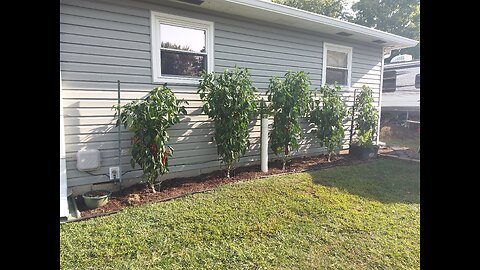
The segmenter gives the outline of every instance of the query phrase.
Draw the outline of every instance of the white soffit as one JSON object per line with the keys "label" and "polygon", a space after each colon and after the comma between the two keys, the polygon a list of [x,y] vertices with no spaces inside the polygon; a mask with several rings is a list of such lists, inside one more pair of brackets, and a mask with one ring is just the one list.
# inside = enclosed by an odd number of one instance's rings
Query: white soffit
{"label": "white soffit", "polygon": [[[315,32],[329,34],[350,40],[356,40],[369,43],[373,45],[391,48],[405,48],[417,46],[418,41],[356,24],[322,15],[293,8],[268,1],[256,0],[205,0],[202,4],[198,6],[204,9],[260,20],[303,29]],[[345,32],[353,35],[346,37],[338,35],[339,32]]]}

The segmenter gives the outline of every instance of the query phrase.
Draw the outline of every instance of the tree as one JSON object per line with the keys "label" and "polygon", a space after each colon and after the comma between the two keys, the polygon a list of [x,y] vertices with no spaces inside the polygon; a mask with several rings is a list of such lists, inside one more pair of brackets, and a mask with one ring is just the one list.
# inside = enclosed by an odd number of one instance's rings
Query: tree
{"label": "tree", "polygon": [[[420,41],[420,0],[359,0],[357,3],[353,4],[352,9],[356,15],[350,20],[358,24],[395,34]],[[414,59],[420,59],[420,43],[413,48],[409,48],[392,51],[391,57],[400,54],[412,54]]]}
{"label": "tree", "polygon": [[316,125],[314,132],[317,138],[319,139],[321,147],[326,147],[328,156],[328,162],[330,162],[332,154],[341,147],[344,137],[344,126],[347,114],[347,108],[345,102],[342,100],[341,89],[336,83],[333,87],[327,85],[320,87],[320,96],[318,100],[313,100],[312,109],[310,113],[310,122]]}
{"label": "tree", "polygon": [[273,0],[273,2],[304,10],[336,18],[345,18],[346,14],[344,12],[344,7],[346,3],[346,0]]}
{"label": "tree", "polygon": [[311,93],[308,86],[311,84],[308,74],[302,71],[297,72],[289,71],[285,75],[285,80],[281,81],[278,77],[274,76],[270,80],[267,93],[270,104],[269,112],[273,112],[274,120],[270,134],[271,148],[273,152],[277,155],[284,153],[282,167],[284,169],[290,152],[299,148],[298,140],[301,135],[301,130],[299,118],[305,116],[308,111],[311,98]]}
{"label": "tree", "polygon": [[231,71],[227,69],[221,74],[201,72],[201,80],[197,91],[204,104],[201,110],[205,113],[213,120],[215,128],[215,134],[214,138],[217,145],[217,152],[221,157],[223,162],[227,167],[227,177],[229,178],[233,163],[238,160],[244,155],[249,144],[248,124],[252,117],[256,111],[257,90],[252,84],[248,69],[235,67],[235,69]]}

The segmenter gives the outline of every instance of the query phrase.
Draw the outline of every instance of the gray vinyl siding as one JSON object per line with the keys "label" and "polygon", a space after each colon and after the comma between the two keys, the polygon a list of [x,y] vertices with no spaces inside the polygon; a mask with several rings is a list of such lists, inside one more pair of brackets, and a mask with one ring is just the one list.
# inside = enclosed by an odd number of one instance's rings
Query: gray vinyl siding
{"label": "gray vinyl siding", "polygon": [[[338,38],[282,28],[270,24],[246,21],[217,14],[194,12],[159,5],[155,3],[120,0],[89,1],[83,0],[62,0],[60,8],[60,55],[62,82],[64,97],[65,132],[68,187],[106,181],[107,177],[90,175],[76,170],[76,152],[81,149],[100,149],[103,167],[91,173],[98,174],[108,173],[108,167],[118,164],[117,148],[118,144],[117,130],[113,123],[114,112],[111,108],[117,101],[117,80],[121,80],[121,95],[123,104],[146,95],[156,85],[152,84],[150,41],[150,10],[195,18],[214,22],[214,52],[215,72],[221,72],[236,65],[249,68],[255,85],[263,95],[266,91],[270,77],[274,75],[282,77],[287,70],[302,70],[311,74],[312,90],[321,84],[323,41],[353,47],[352,68],[352,88],[358,88],[365,84],[374,89],[376,106],[378,101],[382,52],[380,46],[352,43]],[[175,151],[170,163],[170,174],[162,177],[167,178],[199,174],[221,168],[215,146],[211,141],[214,130],[206,115],[201,113],[201,102],[194,86],[169,85],[178,97],[189,101],[188,115],[182,117],[180,123],[170,128],[170,143]],[[241,159],[240,165],[259,161],[260,123],[258,119],[250,132],[251,147]],[[306,135],[297,154],[302,155],[319,154],[324,152],[316,144],[311,134]],[[130,170],[130,134],[123,129],[121,136],[123,170]],[[123,177],[128,178],[141,176],[141,170],[132,171]],[[353,91],[343,93],[350,106],[353,95]],[[311,131],[304,118],[304,132]],[[349,135],[347,131],[345,141],[347,145]],[[271,152],[270,159],[277,158]]]}

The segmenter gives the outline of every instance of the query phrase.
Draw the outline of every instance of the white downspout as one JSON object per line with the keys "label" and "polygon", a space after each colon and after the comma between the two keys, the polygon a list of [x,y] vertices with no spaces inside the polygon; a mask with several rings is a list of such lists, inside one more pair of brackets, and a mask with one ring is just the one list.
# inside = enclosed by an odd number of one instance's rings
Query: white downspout
{"label": "white downspout", "polygon": [[385,47],[382,47],[381,65],[380,84],[379,97],[378,110],[378,114],[377,133],[377,137],[376,144],[379,145],[380,141],[380,133],[381,113],[382,99],[383,81],[384,63]]}
{"label": "white downspout", "polygon": [[261,119],[261,168],[262,172],[267,172],[268,170],[268,118],[266,118],[262,116]]}
{"label": "white downspout", "polygon": [[68,207],[67,194],[67,185],[66,164],[65,144],[64,135],[64,123],[63,102],[62,87],[61,70],[60,72],[60,217],[67,217],[69,213]]}

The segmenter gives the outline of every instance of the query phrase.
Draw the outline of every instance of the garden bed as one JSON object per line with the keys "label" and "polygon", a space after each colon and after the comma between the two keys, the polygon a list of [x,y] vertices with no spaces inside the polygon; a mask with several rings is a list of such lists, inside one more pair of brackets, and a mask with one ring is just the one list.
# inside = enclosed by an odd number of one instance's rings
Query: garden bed
{"label": "garden bed", "polygon": [[[254,165],[241,167],[234,169],[231,178],[226,178],[224,171],[219,170],[214,172],[193,177],[168,179],[162,183],[160,191],[154,193],[147,189],[145,184],[139,183],[112,194],[107,204],[99,208],[93,209],[87,209],[81,196],[76,196],[76,202],[82,218],[89,217],[116,212],[128,206],[164,201],[173,198],[187,194],[211,189],[229,183],[250,180],[264,176],[295,172],[299,172],[307,170],[318,169],[341,165],[347,165],[360,162],[348,157],[348,150],[343,150],[340,155],[333,156],[331,162],[328,162],[326,156],[322,155],[309,157],[300,157],[290,160],[285,171],[281,169],[282,165],[280,160],[269,163],[269,171],[265,173],[261,171],[260,165]],[[391,150],[380,150],[380,153],[392,153]]]}

